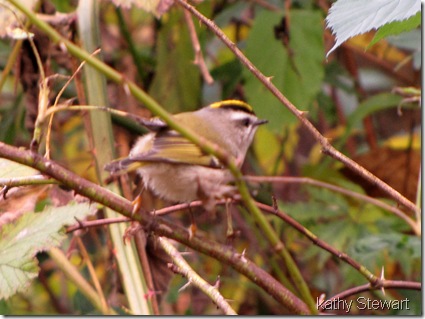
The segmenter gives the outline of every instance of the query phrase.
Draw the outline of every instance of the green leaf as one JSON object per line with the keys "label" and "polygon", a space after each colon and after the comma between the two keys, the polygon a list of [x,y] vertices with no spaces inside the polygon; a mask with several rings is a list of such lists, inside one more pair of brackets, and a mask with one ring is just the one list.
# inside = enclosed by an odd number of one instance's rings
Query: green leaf
{"label": "green leaf", "polygon": [[420,262],[421,254],[421,239],[415,236],[411,236],[397,233],[387,233],[385,234],[381,234],[366,236],[358,240],[351,250],[350,255],[370,267],[379,267],[384,266],[388,261],[385,257],[388,255],[395,261],[399,262],[408,276],[410,274],[414,265],[415,261]]}
{"label": "green leaf", "polygon": [[15,222],[4,226],[0,230],[0,299],[5,299],[28,286],[31,280],[38,275],[38,266],[35,256],[38,252],[47,250],[55,246],[59,245],[66,236],[60,231],[64,225],[75,223],[75,219],[83,219],[88,215],[93,213],[93,209],[86,203],[75,204],[59,207],[48,207],[43,212],[37,213],[28,213],[24,215]]}
{"label": "green leaf", "polygon": [[327,189],[310,186],[305,186],[304,188],[308,195],[308,201],[304,201],[295,203],[279,203],[279,207],[289,215],[293,217],[298,221],[302,223],[308,223],[316,226],[319,220],[323,221],[324,220],[333,219],[337,217],[343,217],[348,215],[349,211],[349,206],[347,201],[344,196],[340,194]]}
{"label": "green leaf", "polygon": [[367,48],[368,49],[373,45],[377,43],[378,41],[391,35],[397,35],[403,32],[409,31],[418,27],[421,23],[421,12],[420,12],[406,20],[400,21],[395,21],[387,24],[381,27],[376,33],[374,37],[369,44]]}
{"label": "green leaf", "polygon": [[[289,49],[284,46],[281,39],[275,37],[274,28],[280,25],[283,17],[281,13],[264,11],[257,16],[246,43],[246,55],[261,72],[267,76],[271,76],[273,84],[294,104],[300,109],[308,110],[314,98],[319,92],[324,76],[323,59],[324,55],[323,32],[321,13],[317,11],[293,10],[291,14],[291,31]],[[259,117],[269,119],[268,128],[276,132],[282,132],[282,126],[295,122],[295,118],[258,80],[253,74],[244,69],[246,95],[249,103],[253,105]]]}
{"label": "green leaf", "polygon": [[281,160],[282,148],[290,145],[283,144],[279,138],[269,130],[265,127],[260,127],[257,132],[254,140],[253,147],[258,157],[259,164],[260,164],[266,175],[271,175],[280,174],[283,170],[284,163]]}
{"label": "green leaf", "polygon": [[232,95],[236,88],[239,83],[240,83],[242,75],[242,67],[239,61],[234,59],[230,61],[223,64],[212,70],[211,69],[211,74],[215,81],[220,83],[222,86],[222,99],[225,99]]}
{"label": "green leaf", "polygon": [[158,35],[157,48],[157,67],[155,71],[155,76],[150,88],[149,93],[152,97],[166,107],[167,111],[174,113],[193,110],[199,107],[200,97],[200,77],[198,67],[193,64],[194,58],[194,54],[188,32],[181,12],[171,11],[169,17],[169,21],[163,25]]}

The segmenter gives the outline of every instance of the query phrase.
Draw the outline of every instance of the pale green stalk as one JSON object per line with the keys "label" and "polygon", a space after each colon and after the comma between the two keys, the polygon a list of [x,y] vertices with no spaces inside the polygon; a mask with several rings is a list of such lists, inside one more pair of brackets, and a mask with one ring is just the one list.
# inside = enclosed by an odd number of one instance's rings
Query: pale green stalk
{"label": "pale green stalk", "polygon": [[[126,228],[126,223],[108,225],[114,246],[115,257],[117,261],[126,296],[128,300],[130,310],[132,314],[145,315],[152,314],[152,308],[148,299],[143,297],[148,295],[148,289],[138,258],[137,251],[134,244],[125,245],[123,240]],[[90,123],[90,133],[96,161],[96,170],[99,183],[106,179],[107,174],[103,169],[104,165],[112,161],[115,157],[114,141],[112,129],[111,117],[110,113],[89,111]],[[82,45],[86,51],[91,52],[95,51],[100,45],[98,21],[99,21],[98,6],[98,1],[94,0],[80,1],[77,11],[78,29]],[[102,105],[107,106],[107,102],[106,81],[102,73],[92,67],[87,65],[84,69],[84,82],[86,90],[87,101],[93,105]],[[108,218],[113,218],[120,215],[111,209],[105,208],[105,213]],[[116,193],[121,193],[117,184],[113,183],[105,187]]]}

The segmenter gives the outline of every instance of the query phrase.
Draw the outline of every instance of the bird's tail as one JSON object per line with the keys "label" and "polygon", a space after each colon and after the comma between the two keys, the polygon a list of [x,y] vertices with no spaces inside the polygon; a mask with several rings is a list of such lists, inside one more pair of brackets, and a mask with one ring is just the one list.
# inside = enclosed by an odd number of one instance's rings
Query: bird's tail
{"label": "bird's tail", "polygon": [[135,170],[140,167],[143,166],[143,163],[130,158],[122,158],[113,161],[109,163],[104,166],[104,170],[108,171],[109,172],[113,175],[128,173]]}

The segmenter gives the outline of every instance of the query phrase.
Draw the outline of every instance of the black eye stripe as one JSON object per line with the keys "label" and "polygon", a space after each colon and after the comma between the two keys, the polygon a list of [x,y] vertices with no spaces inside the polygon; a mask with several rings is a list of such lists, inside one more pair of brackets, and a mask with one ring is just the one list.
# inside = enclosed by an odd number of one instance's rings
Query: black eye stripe
{"label": "black eye stripe", "polygon": [[250,126],[251,124],[251,119],[249,118],[245,118],[241,120],[242,125],[246,127]]}

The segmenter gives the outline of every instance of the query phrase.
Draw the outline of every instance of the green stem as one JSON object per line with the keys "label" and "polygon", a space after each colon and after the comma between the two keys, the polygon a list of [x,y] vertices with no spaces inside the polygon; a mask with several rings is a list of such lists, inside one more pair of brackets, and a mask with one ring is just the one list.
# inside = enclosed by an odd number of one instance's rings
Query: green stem
{"label": "green stem", "polygon": [[[115,255],[119,268],[124,290],[128,301],[131,312],[138,315],[142,314],[147,315],[153,313],[150,299],[140,297],[149,294],[146,281],[138,259],[137,251],[134,244],[127,245],[122,241],[126,231],[126,224],[113,224],[109,226],[109,231],[114,245]],[[105,112],[96,112],[89,112],[88,132],[91,143],[92,149],[103,151],[95,153],[96,172],[99,184],[102,184],[108,174],[103,170],[104,165],[111,161],[116,157],[115,152],[112,123],[110,114]],[[89,52],[94,52],[100,45],[100,33],[98,24],[99,18],[99,5],[97,0],[80,1],[77,10],[78,28],[81,44],[84,49]],[[106,81],[104,75],[99,70],[89,65],[84,67],[84,85],[86,89],[86,97],[89,104],[107,106],[108,101],[106,89]],[[109,218],[113,218],[118,216],[117,212],[105,207],[105,215]],[[119,188],[116,183],[112,183],[106,187],[115,193],[121,193]]]}

